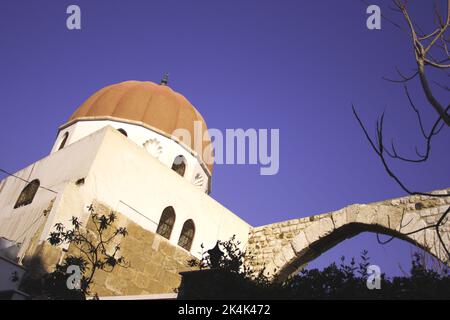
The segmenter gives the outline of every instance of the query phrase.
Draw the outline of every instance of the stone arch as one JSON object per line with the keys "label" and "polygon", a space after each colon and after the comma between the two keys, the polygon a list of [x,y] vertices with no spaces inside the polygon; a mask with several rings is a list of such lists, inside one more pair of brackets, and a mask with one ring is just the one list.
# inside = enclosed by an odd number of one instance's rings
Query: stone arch
{"label": "stone arch", "polygon": [[[432,198],[413,196],[366,205],[353,205],[331,213],[283,222],[257,228],[252,232],[247,249],[250,257],[248,263],[256,273],[262,271],[270,278],[281,281],[293,274],[320,255],[346,239],[351,238],[363,232],[373,232],[393,236],[411,243],[425,250],[442,261],[448,261],[447,253],[438,238],[435,228],[426,228],[436,224],[444,212],[450,207],[450,197],[442,198]],[[447,248],[450,248],[450,221],[444,221],[440,233]],[[422,231],[412,234],[408,234],[417,230]]]}

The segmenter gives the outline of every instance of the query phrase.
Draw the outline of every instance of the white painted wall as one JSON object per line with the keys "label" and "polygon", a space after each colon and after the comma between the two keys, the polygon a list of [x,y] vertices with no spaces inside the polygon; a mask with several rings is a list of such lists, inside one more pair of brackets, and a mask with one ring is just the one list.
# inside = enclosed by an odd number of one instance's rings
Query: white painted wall
{"label": "white painted wall", "polygon": [[[41,241],[45,241],[49,230],[53,225],[52,216],[56,215],[55,210],[61,200],[67,185],[74,185],[77,180],[87,176],[101,142],[100,133],[87,137],[79,142],[68,147],[68,148],[52,154],[15,173],[15,177],[10,176],[0,182],[0,235],[8,239],[22,244],[19,254],[21,257],[25,252],[31,239],[49,216],[43,235],[39,237]],[[23,188],[28,184],[22,180],[31,181],[38,178],[41,186],[53,191],[49,191],[43,188],[39,188],[33,201],[30,205],[14,209],[14,206]],[[44,212],[54,198],[55,202],[52,211],[45,217]],[[78,212],[77,211],[67,213],[69,218]]]}
{"label": "white painted wall", "polygon": [[192,219],[197,227],[191,253],[200,257],[202,242],[208,249],[214,247],[217,240],[227,240],[234,235],[244,244],[247,242],[250,225],[237,216],[206,194],[200,191],[190,183],[149,155],[142,148],[131,142],[118,132],[109,128],[105,128],[105,138],[101,145],[86,182],[86,188],[95,189],[95,197],[100,201],[109,205],[139,224],[146,229],[155,232],[162,212],[168,206],[172,206],[176,213],[176,221],[170,240],[173,244],[177,245],[183,224],[187,219]]}
{"label": "white painted wall", "polygon": [[[208,173],[204,170],[196,156],[190,150],[171,139],[157,132],[140,125],[111,120],[80,120],[67,127],[60,130],[57,137],[51,152],[57,152],[67,132],[69,134],[67,139],[66,146],[78,141],[83,138],[107,126],[110,126],[116,129],[124,129],[127,133],[129,139],[145,149],[144,143],[148,142],[147,147],[147,151],[168,167],[171,168],[174,160],[178,155],[183,155],[187,161],[186,171],[184,176],[186,180],[192,183],[205,192],[209,193],[210,182]],[[150,140],[156,141],[157,145],[148,141]],[[159,144],[161,153],[157,152]],[[195,177],[198,175],[201,177],[200,179]]]}
{"label": "white painted wall", "polygon": [[[85,220],[88,215],[86,207],[96,200],[101,202],[120,212],[146,229],[155,232],[164,207],[172,206],[176,213],[176,220],[170,242],[177,245],[183,224],[187,219],[192,219],[197,227],[191,251],[194,256],[200,257],[200,244],[204,244],[206,249],[212,248],[218,240],[227,240],[234,235],[246,246],[250,225],[234,214],[190,182],[177,174],[166,165],[153,157],[142,147],[108,125],[89,135],[70,143],[63,149],[53,153],[15,174],[27,180],[39,179],[44,186],[57,192],[56,194],[40,188],[32,204],[21,208],[12,209],[25,183],[14,177],[10,177],[0,182],[0,236],[16,241],[20,240],[24,245],[19,254],[23,255],[30,240],[36,233],[43,213],[52,199],[56,199],[53,208],[49,214],[39,239],[45,241],[53,227],[58,221],[67,225],[73,215]],[[85,178],[85,182],[82,186],[74,183],[81,178]]]}
{"label": "white painted wall", "polygon": [[[0,257],[0,291],[17,290],[22,280],[26,270],[12,261],[1,256]],[[13,277],[16,278],[13,282]]]}

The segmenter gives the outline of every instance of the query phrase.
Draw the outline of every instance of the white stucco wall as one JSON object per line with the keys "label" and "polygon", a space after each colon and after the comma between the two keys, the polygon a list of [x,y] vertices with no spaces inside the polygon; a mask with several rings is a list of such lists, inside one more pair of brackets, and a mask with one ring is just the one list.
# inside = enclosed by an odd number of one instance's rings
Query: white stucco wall
{"label": "white stucco wall", "polygon": [[19,265],[1,256],[0,257],[0,291],[17,290],[22,280],[26,270]]}
{"label": "white stucco wall", "polygon": [[[140,125],[117,121],[109,120],[80,120],[66,127],[62,127],[59,132],[51,152],[57,152],[66,133],[68,133],[68,138],[66,142],[66,146],[78,141],[81,139],[106,126],[110,126],[116,129],[124,129],[127,133],[129,139],[145,149],[162,163],[171,169],[174,159],[179,155],[183,155],[187,162],[184,178],[205,192],[210,192],[210,179],[209,175],[201,165],[196,155],[192,151],[173,140],[157,132]],[[150,139],[154,142],[149,142]],[[201,178],[199,180],[198,174]]]}
{"label": "white stucco wall", "polygon": [[194,221],[196,230],[191,253],[200,257],[202,242],[207,249],[214,247],[217,240],[227,240],[234,235],[245,245],[247,241],[250,225],[227,209],[208,195],[200,191],[190,183],[160,162],[148,155],[144,149],[135,144],[112,128],[104,128],[105,136],[86,181],[85,187],[95,189],[95,195],[98,200],[109,205],[139,224],[146,229],[155,232],[162,212],[168,206],[172,206],[176,213],[176,220],[170,241],[176,245],[184,222],[190,218]]}
{"label": "white stucco wall", "polygon": [[[33,202],[27,206],[16,209],[12,208],[26,183],[14,177],[10,177],[0,182],[0,236],[23,243],[20,255],[24,254],[27,244],[36,233],[39,226],[43,225],[43,231],[39,237],[40,241],[45,241],[53,227],[58,221],[67,225],[73,215],[85,220],[88,214],[86,207],[95,200],[103,203],[120,212],[146,229],[155,232],[162,212],[168,206],[172,206],[176,213],[176,219],[170,242],[177,246],[183,223],[190,218],[194,221],[196,230],[191,252],[195,256],[200,257],[202,242],[206,249],[212,248],[218,240],[227,240],[234,235],[245,246],[251,226],[234,214],[190,182],[153,157],[143,148],[108,125],[87,136],[69,144],[63,149],[53,153],[15,174],[28,181],[38,178],[43,186],[57,192],[56,194],[43,189],[39,189]],[[54,198],[53,208],[44,219],[42,214]],[[75,181],[85,178],[84,184],[78,186]]]}
{"label": "white stucco wall", "polygon": [[[46,239],[49,230],[53,225],[53,218],[67,186],[74,185],[77,180],[87,176],[101,142],[99,133],[88,137],[64,150],[52,154],[38,161],[15,173],[16,177],[10,176],[0,182],[0,235],[8,239],[22,244],[19,254],[22,256],[25,252],[30,241],[40,227],[45,223],[45,232],[38,237],[42,241]],[[23,189],[27,185],[26,181],[31,181],[38,178],[40,186],[52,190],[49,191],[43,188],[39,188],[32,203],[26,206],[14,209],[14,205]],[[54,200],[53,209],[45,216],[44,211],[48,208],[52,200]],[[68,213],[69,218],[77,212]]]}

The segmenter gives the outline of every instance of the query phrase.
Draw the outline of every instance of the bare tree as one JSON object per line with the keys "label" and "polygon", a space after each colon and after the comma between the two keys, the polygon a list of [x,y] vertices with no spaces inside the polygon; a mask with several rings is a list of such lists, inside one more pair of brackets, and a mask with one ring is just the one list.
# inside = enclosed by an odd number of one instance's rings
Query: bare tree
{"label": "bare tree", "polygon": [[[408,1],[392,0],[393,5],[390,9],[401,14],[406,24],[405,28],[383,14],[383,18],[398,28],[408,33],[412,41],[412,47],[416,64],[412,75],[405,75],[396,67],[395,69],[400,78],[396,79],[383,78],[389,81],[402,84],[409,106],[416,115],[419,129],[423,138],[425,150],[421,152],[415,147],[416,157],[408,157],[399,154],[392,139],[388,148],[386,147],[384,133],[384,112],[376,122],[376,134],[375,139],[370,136],[366,127],[357,112],[355,106],[352,105],[352,110],[370,145],[381,161],[387,173],[405,192],[411,195],[418,195],[435,198],[449,197],[449,194],[429,193],[413,190],[407,186],[391,167],[390,161],[394,160],[417,164],[427,161],[431,155],[433,138],[444,131],[448,132],[450,125],[450,103],[439,101],[430,85],[429,71],[433,69],[443,72],[446,77],[450,77],[448,70],[450,66],[450,56],[448,47],[450,40],[449,34],[450,16],[450,0],[446,0],[446,6],[445,15],[441,14],[438,4],[434,2],[434,12],[435,16],[434,27],[427,34],[411,16],[408,11]],[[420,111],[414,102],[408,88],[408,83],[417,79],[417,77],[427,102],[438,114],[437,119],[432,123],[431,128],[427,131]],[[441,215],[436,223],[404,234],[409,235],[431,228],[435,229],[440,243],[445,251],[446,255],[444,259],[447,264],[450,260],[450,252],[443,240],[441,226],[446,223],[450,210],[449,206],[446,211]],[[449,87],[435,80],[431,81],[439,90],[450,91]],[[391,238],[383,243],[390,242]]]}
{"label": "bare tree", "polygon": [[[408,13],[406,1],[394,0],[394,3],[403,15],[407,23],[411,35],[415,58],[417,65],[417,70],[423,90],[427,99],[430,104],[437,112],[447,126],[450,126],[450,116],[448,112],[450,105],[445,108],[435,97],[430,86],[426,71],[426,67],[435,68],[445,70],[450,68],[450,56],[448,48],[448,44],[450,40],[449,35],[447,31],[450,24],[450,0],[447,0],[447,8],[445,18],[441,15],[436,2],[434,3],[435,13],[435,29],[431,32],[427,34],[423,33],[418,25],[413,21]],[[432,49],[441,49],[436,51],[441,52],[441,57],[435,57],[431,54]]]}

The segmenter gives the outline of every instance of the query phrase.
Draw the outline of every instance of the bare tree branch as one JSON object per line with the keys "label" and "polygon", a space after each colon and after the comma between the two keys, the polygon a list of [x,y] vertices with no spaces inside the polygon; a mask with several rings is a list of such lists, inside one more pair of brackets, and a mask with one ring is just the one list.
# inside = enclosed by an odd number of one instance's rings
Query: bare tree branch
{"label": "bare tree branch", "polygon": [[[428,35],[420,36],[417,33],[415,25],[407,10],[406,2],[399,0],[393,0],[394,4],[403,15],[409,28],[414,50],[414,54],[421,85],[428,101],[446,124],[448,126],[450,126],[450,116],[446,110],[444,110],[443,104],[438,101],[431,90],[426,73],[426,66],[429,66],[440,69],[446,69],[450,68],[450,64],[444,64],[445,60],[439,62],[430,55],[431,50],[439,40],[440,41],[445,44],[447,40],[445,35],[450,25],[450,0],[447,0],[447,8],[445,22],[442,18],[437,7],[434,8],[436,17],[438,21],[438,25],[436,29]],[[446,46],[437,45],[442,49],[446,55],[447,60],[448,58],[448,50]],[[426,45],[422,42],[430,40]]]}

